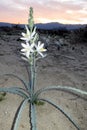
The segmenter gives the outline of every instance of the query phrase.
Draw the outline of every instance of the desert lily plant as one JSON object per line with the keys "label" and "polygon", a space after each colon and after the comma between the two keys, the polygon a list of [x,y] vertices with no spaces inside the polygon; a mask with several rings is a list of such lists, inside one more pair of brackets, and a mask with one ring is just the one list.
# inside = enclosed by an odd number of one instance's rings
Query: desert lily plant
{"label": "desert lily plant", "polygon": [[55,104],[55,103],[48,99],[42,98],[41,99],[39,95],[41,94],[41,93],[53,90],[55,90],[73,93],[83,97],[86,96],[87,96],[87,92],[83,91],[79,89],[74,88],[65,86],[55,86],[45,87],[40,89],[36,91],[35,89],[36,69],[36,63],[39,59],[40,58],[44,58],[46,55],[47,50],[44,48],[44,44],[39,41],[38,35],[36,31],[36,27],[34,25],[33,13],[33,9],[34,8],[30,7],[30,12],[29,16],[28,25],[25,26],[26,32],[27,33],[22,33],[22,37],[21,38],[23,41],[23,43],[21,43],[22,47],[21,51],[22,57],[27,63],[28,61],[28,67],[29,81],[26,85],[26,82],[19,77],[13,74],[5,74],[8,76],[12,76],[16,78],[22,82],[24,86],[24,88],[20,87],[9,87],[3,88],[5,87],[0,88],[0,92],[4,92],[9,93],[16,94],[22,97],[23,101],[20,104],[15,115],[15,118],[14,118],[11,130],[17,130],[18,128],[19,121],[21,118],[21,114],[24,108],[27,103],[29,104],[29,108],[30,126],[30,130],[37,130],[36,117],[36,105],[41,105],[45,102],[46,102],[54,107],[63,113],[69,120],[74,126],[77,130],[81,130],[80,129],[78,126],[71,118],[60,106]]}

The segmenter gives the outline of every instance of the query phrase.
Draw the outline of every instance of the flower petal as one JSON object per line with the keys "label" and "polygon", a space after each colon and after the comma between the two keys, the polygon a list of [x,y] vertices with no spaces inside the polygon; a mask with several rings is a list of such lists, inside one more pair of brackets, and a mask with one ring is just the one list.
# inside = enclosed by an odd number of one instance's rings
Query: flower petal
{"label": "flower petal", "polygon": [[25,37],[25,33],[22,32],[22,36]]}
{"label": "flower petal", "polygon": [[30,35],[30,32],[26,24],[25,26],[27,34],[28,35]]}

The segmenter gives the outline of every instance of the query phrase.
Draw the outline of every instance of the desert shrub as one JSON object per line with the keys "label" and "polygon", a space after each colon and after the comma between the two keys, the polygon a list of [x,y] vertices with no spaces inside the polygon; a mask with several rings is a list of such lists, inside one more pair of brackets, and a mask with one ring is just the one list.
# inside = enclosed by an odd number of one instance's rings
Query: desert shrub
{"label": "desert shrub", "polygon": [[0,93],[0,101],[4,100],[6,95],[6,93]]}
{"label": "desert shrub", "polygon": [[87,25],[85,28],[75,29],[77,30],[72,30],[68,36],[66,37],[68,41],[72,44],[82,43],[86,43],[87,41]]}

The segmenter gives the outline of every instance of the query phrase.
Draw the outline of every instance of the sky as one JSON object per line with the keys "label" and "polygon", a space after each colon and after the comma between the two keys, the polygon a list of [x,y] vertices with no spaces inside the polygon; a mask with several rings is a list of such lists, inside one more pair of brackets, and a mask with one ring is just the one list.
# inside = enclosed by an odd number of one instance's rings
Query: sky
{"label": "sky", "polygon": [[6,22],[20,24],[27,24],[29,13],[29,8],[32,7],[33,7],[34,15],[34,19],[35,23],[40,23],[57,22],[67,24],[87,24],[87,0],[0,0],[0,22]]}

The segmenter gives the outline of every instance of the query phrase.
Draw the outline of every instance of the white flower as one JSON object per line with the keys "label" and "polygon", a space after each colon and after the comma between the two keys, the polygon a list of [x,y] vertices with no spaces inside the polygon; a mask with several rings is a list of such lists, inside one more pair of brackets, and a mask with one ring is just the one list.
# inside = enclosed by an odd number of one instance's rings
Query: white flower
{"label": "white flower", "polygon": [[24,37],[19,38],[26,41],[27,42],[33,39],[36,32],[36,26],[31,34],[31,32],[30,32],[27,26],[25,26],[26,30],[26,33],[22,33],[22,36]]}
{"label": "white flower", "polygon": [[31,46],[28,42],[24,43],[26,44],[22,43],[21,44],[23,48],[24,49],[21,49],[22,54],[28,58],[28,60],[30,56],[31,55],[29,54],[34,52],[33,47],[34,47],[34,43],[31,44]]}
{"label": "white flower", "polygon": [[48,51],[44,48],[44,44],[41,44],[41,42],[39,40],[37,45],[35,45],[36,49],[37,52],[43,57],[44,57],[43,52],[44,52]]}

